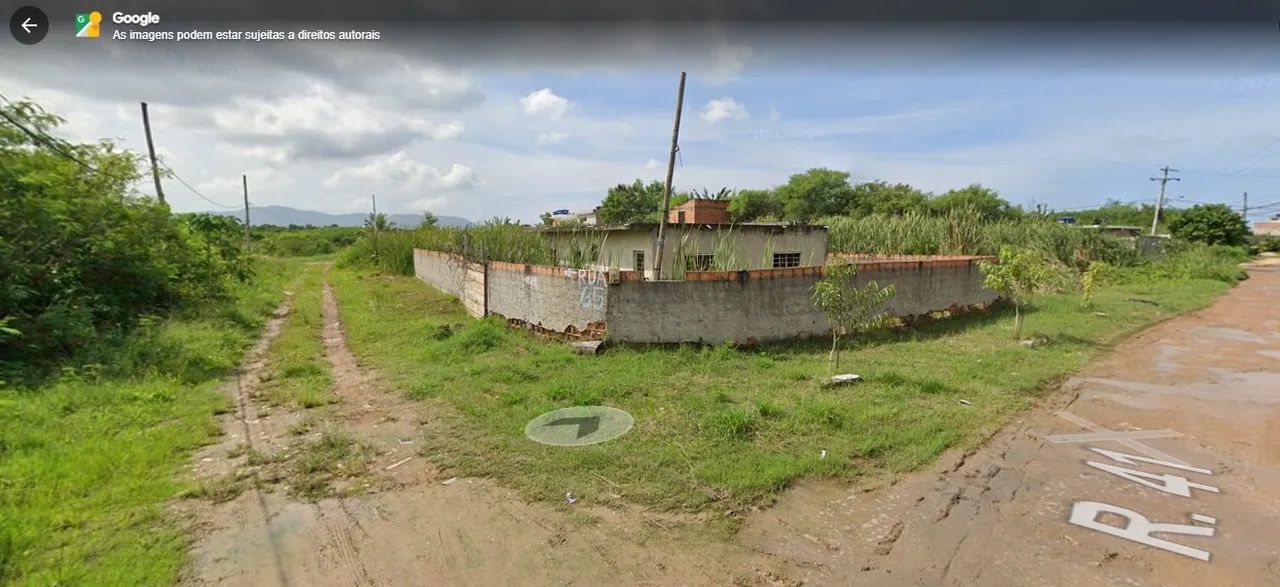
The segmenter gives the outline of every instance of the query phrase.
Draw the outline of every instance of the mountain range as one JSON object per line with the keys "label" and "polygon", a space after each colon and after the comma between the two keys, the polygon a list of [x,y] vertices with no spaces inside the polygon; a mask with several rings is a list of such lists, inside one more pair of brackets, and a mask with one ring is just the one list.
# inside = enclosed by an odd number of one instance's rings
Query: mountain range
{"label": "mountain range", "polygon": [[[343,214],[333,214],[309,210],[302,210],[284,206],[264,206],[262,207],[250,207],[250,221],[253,226],[268,225],[284,226],[295,225],[329,226],[335,224],[339,226],[363,226],[368,214],[355,213]],[[423,214],[392,213],[387,215],[389,221],[400,227],[416,227],[423,221]],[[462,226],[471,225],[470,221],[464,218],[451,216],[437,216],[439,226]],[[243,212],[227,211],[213,211],[209,213],[243,218]]]}

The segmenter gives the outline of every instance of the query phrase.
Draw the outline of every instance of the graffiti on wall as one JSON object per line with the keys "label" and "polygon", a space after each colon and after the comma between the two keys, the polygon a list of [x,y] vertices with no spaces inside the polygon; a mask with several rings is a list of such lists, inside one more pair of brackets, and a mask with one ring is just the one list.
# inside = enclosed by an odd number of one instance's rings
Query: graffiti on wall
{"label": "graffiti on wall", "polygon": [[579,286],[580,294],[579,302],[582,309],[603,310],[607,296],[607,272],[598,270],[565,268],[565,277]]}

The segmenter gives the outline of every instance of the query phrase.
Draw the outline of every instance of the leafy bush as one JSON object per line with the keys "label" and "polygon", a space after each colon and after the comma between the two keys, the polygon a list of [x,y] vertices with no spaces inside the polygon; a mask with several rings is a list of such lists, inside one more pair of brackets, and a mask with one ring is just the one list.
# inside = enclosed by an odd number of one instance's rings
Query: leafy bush
{"label": "leafy bush", "polygon": [[265,254],[277,256],[313,256],[335,253],[351,245],[360,238],[361,229],[357,227],[335,227],[327,227],[288,229],[278,229],[263,231],[255,235],[255,245],[259,251]]}
{"label": "leafy bush", "polygon": [[1280,252],[1280,236],[1274,235],[1261,235],[1254,238],[1253,245],[1258,252]]}
{"label": "leafy bush", "polygon": [[1245,271],[1238,266],[1249,257],[1244,247],[1213,246],[1196,243],[1173,241],[1166,250],[1165,255],[1157,261],[1119,273],[1116,279],[1127,282],[1144,282],[1164,280],[1179,280],[1202,279],[1229,282],[1235,282],[1245,278]]}
{"label": "leafy bush", "polygon": [[1168,225],[1172,234],[1175,238],[1212,245],[1220,245],[1237,246],[1245,244],[1249,233],[1247,223],[1236,211],[1224,204],[1196,205],[1184,211]]}
{"label": "leafy bush", "polygon": [[139,316],[225,295],[228,280],[249,278],[250,261],[227,235],[236,226],[198,215],[175,220],[165,204],[128,195],[129,188],[141,175],[138,155],[117,149],[109,140],[94,144],[69,144],[48,135],[63,121],[30,102],[18,102],[2,107],[7,117],[17,121],[40,140],[7,120],[0,121],[0,256],[0,318],[9,330],[0,336],[0,372],[20,373],[69,355],[105,333],[131,327]]}

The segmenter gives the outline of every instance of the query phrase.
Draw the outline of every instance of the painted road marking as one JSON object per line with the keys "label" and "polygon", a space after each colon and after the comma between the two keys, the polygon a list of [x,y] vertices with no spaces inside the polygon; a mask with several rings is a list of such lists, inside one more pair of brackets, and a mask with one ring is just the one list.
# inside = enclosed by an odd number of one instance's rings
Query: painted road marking
{"label": "painted road marking", "polygon": [[1215,525],[1217,522],[1217,518],[1201,514],[1196,513],[1189,516],[1194,521]]}
{"label": "painted road marking", "polygon": [[[1151,533],[1179,534],[1211,537],[1215,535],[1217,529],[1191,525],[1152,522],[1145,516],[1137,512],[1121,507],[1096,501],[1080,501],[1073,504],[1069,522],[1079,526],[1204,561],[1210,561],[1210,552],[1152,536]],[[1125,525],[1121,528],[1097,521],[1098,515],[1104,513],[1113,514],[1125,518]],[[1192,519],[1198,514],[1192,514]]]}
{"label": "painted road marking", "polygon": [[1111,432],[1099,432],[1091,433],[1050,435],[1045,438],[1055,443],[1073,443],[1107,441],[1118,441],[1128,439],[1145,439],[1181,437],[1181,433],[1170,430],[1151,430],[1147,431]]}
{"label": "painted road marking", "polygon": [[[1155,458],[1186,465],[1187,463],[1170,455],[1166,454],[1130,438],[1122,438],[1115,441],[1129,448]],[[1055,415],[1096,433],[1105,433],[1124,432],[1110,430],[1072,413],[1059,410]]]}

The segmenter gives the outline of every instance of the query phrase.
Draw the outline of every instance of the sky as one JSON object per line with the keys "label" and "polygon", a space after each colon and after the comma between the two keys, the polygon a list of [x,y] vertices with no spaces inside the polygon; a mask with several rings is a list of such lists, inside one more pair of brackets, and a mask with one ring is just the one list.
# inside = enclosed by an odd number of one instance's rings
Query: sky
{"label": "sky", "polygon": [[[57,133],[73,140],[115,139],[125,148],[146,152],[138,102],[148,101],[159,156],[194,190],[166,179],[165,195],[178,212],[239,207],[241,173],[248,176],[251,202],[338,213],[365,212],[376,193],[380,212],[432,212],[476,220],[498,216],[530,221],[554,209],[590,210],[614,184],[664,178],[679,71],[688,71],[675,189],[768,188],[807,168],[826,167],[850,172],[853,180],[902,182],[936,193],[980,182],[1016,204],[1070,211],[1108,201],[1152,202],[1160,186],[1151,180],[1165,164],[1180,170],[1166,195],[1173,206],[1222,201],[1238,208],[1247,190],[1256,221],[1280,212],[1280,38],[1274,23],[1221,28],[1104,26],[1081,29],[1029,25],[901,27],[881,23],[873,26],[596,26],[554,27],[490,25],[443,30],[385,24],[382,41],[338,43],[155,43],[76,39],[55,29],[45,43],[26,48],[6,37],[0,47],[0,95],[33,99],[69,120]],[[276,28],[303,29],[304,23],[281,23]],[[150,180],[134,189],[152,195]]]}

